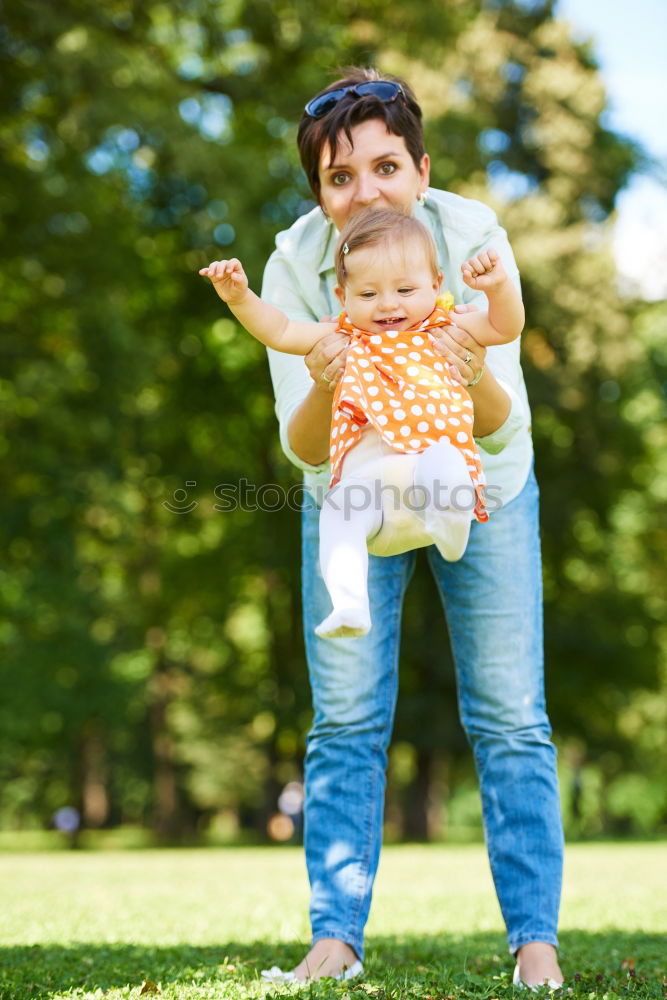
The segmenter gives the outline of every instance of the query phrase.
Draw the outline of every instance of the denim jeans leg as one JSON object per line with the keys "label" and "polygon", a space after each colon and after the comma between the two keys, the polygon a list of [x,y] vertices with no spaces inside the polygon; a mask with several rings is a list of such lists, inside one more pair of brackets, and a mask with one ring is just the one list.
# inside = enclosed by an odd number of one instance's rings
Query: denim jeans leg
{"label": "denim jeans leg", "polygon": [[387,750],[393,724],[397,687],[399,635],[403,595],[414,566],[414,553],[386,558],[369,556],[369,589],[372,630],[364,638],[325,640],[315,637],[314,628],[332,609],[319,566],[319,511],[306,505],[303,512],[302,530],[304,631],[315,718],[308,737],[305,767],[306,798],[304,816],[305,853],[311,888],[311,924],[313,941],[330,936],[347,942],[363,959],[364,933],[381,848]]}
{"label": "denim jeans leg", "polygon": [[494,513],[487,524],[473,523],[468,548],[460,563],[446,563],[433,547],[428,554],[445,607],[456,665],[461,719],[473,750],[480,781],[486,839],[493,876],[512,951],[533,940],[557,945],[557,926],[562,876],[563,837],[556,767],[556,754],[545,706],[543,670],[542,585],[538,514],[539,496],[533,473],[518,497]]}

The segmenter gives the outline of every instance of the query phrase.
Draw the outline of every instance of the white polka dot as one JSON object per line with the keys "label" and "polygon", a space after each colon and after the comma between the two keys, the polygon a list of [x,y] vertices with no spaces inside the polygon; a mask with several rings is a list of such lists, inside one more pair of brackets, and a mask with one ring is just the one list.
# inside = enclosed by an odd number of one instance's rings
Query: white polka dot
{"label": "white polka dot", "polygon": [[370,396],[374,396],[378,395],[380,389],[376,386],[369,386],[367,390],[368,395]]}
{"label": "white polka dot", "polygon": [[369,371],[363,373],[363,377],[366,381],[370,382],[374,380],[375,376],[373,372]]}
{"label": "white polka dot", "polygon": [[444,429],[446,425],[444,421],[438,418],[434,420],[434,423],[436,428],[440,430]]}
{"label": "white polka dot", "polygon": [[463,398],[462,397],[461,393],[455,392],[452,393],[454,399],[460,400]]}
{"label": "white polka dot", "polygon": [[460,426],[460,421],[458,418],[454,417],[450,417],[450,424],[454,426]]}
{"label": "white polka dot", "polygon": [[468,399],[464,400],[463,405],[466,408],[473,409],[473,405],[472,400],[468,398]]}
{"label": "white polka dot", "polygon": [[424,433],[429,430],[429,425],[428,423],[424,421],[420,421],[417,425],[417,429],[420,433]]}
{"label": "white polka dot", "polygon": [[393,354],[394,352],[394,348],[393,346],[391,347],[383,347],[381,348],[381,352],[385,354]]}
{"label": "white polka dot", "polygon": [[339,429],[338,427],[334,426],[331,431],[331,435],[332,439],[336,437],[338,435]]}
{"label": "white polka dot", "polygon": [[408,355],[410,359],[416,361],[421,361],[421,354],[418,352],[412,352]]}
{"label": "white polka dot", "polygon": [[418,449],[422,448],[421,447],[421,441],[418,439],[410,439],[410,444],[413,448]]}
{"label": "white polka dot", "polygon": [[410,389],[408,389],[404,391],[403,395],[406,400],[411,400],[415,398],[415,392]]}
{"label": "white polka dot", "polygon": [[352,423],[351,425],[351,429],[354,433],[355,432],[359,429],[359,427],[356,423]]}
{"label": "white polka dot", "polygon": [[398,331],[394,330],[387,330],[387,335],[392,338],[396,338],[398,335]]}
{"label": "white polka dot", "polygon": [[468,435],[464,432],[463,431],[459,431],[456,435],[456,440],[461,443],[465,443],[468,439]]}
{"label": "white polka dot", "polygon": [[376,334],[376,335],[371,336],[369,340],[371,344],[378,345],[382,343],[382,338],[381,336]]}
{"label": "white polka dot", "polygon": [[434,414],[436,411],[434,404],[430,403],[429,402],[426,406],[426,411],[431,414]]}
{"label": "white polka dot", "polygon": [[330,450],[330,455],[333,456],[335,455],[336,451],[336,447],[334,446],[332,446]]}
{"label": "white polka dot", "polygon": [[384,414],[379,414],[376,419],[378,423],[382,426],[384,426],[388,423],[388,419],[386,415]]}
{"label": "white polka dot", "polygon": [[429,393],[429,396],[433,398],[439,399],[441,394],[438,390],[431,389]]}
{"label": "white polka dot", "polygon": [[411,433],[411,428],[406,425],[405,425],[400,428],[400,434],[404,437],[408,437]]}
{"label": "white polka dot", "polygon": [[401,355],[397,355],[394,359],[395,363],[400,364],[405,364],[406,362],[406,358]]}
{"label": "white polka dot", "polygon": [[396,349],[403,350],[407,350],[409,349],[409,345],[403,342],[398,342],[396,345]]}
{"label": "white polka dot", "polygon": [[353,349],[353,353],[360,355],[364,353],[364,350],[359,344],[355,345]]}
{"label": "white polka dot", "polygon": [[395,398],[394,394],[392,392],[392,396],[389,400],[389,404],[393,407],[397,407],[401,405],[400,404],[399,400]]}
{"label": "white polka dot", "polygon": [[383,409],[383,405],[381,401],[377,400],[375,400],[375,401],[371,403],[371,407],[374,411],[378,412],[382,410]]}
{"label": "white polka dot", "polygon": [[463,421],[469,424],[473,424],[473,418],[471,415],[467,414],[463,414],[462,417]]}
{"label": "white polka dot", "polygon": [[411,365],[406,369],[406,373],[410,376],[416,376],[420,374],[420,370],[416,365]]}
{"label": "white polka dot", "polygon": [[383,359],[380,356],[374,355],[370,357],[370,361],[375,364],[380,363],[381,363]]}
{"label": "white polka dot", "polygon": [[355,377],[351,375],[348,375],[344,376],[343,381],[346,383],[350,383],[355,381]]}
{"label": "white polka dot", "polygon": [[360,367],[365,368],[369,367],[370,363],[366,358],[360,358],[358,363]]}
{"label": "white polka dot", "polygon": [[342,434],[343,433],[347,430],[348,426],[347,420],[341,424],[340,430]]}
{"label": "white polka dot", "polygon": [[355,384],[355,385],[352,386],[352,390],[359,395],[361,394],[361,390],[359,386]]}
{"label": "white polka dot", "polygon": [[386,430],[384,433],[385,437],[391,440],[395,439],[395,434],[394,432],[390,430]]}
{"label": "white polka dot", "polygon": [[417,384],[427,386],[431,383],[429,379],[425,378],[420,378],[422,379],[419,379]]}
{"label": "white polka dot", "polygon": [[445,414],[449,411],[447,411],[447,406],[443,403],[439,404],[439,409],[441,413]]}
{"label": "white polka dot", "polygon": [[393,415],[396,420],[404,420],[406,415],[403,409],[400,408],[396,408]]}
{"label": "white polka dot", "polygon": [[433,369],[439,372],[443,372],[444,371],[444,367],[442,363],[438,361],[437,361],[433,363]]}
{"label": "white polka dot", "polygon": [[423,412],[422,407],[417,404],[413,404],[410,409],[413,414],[418,416],[422,415]]}
{"label": "white polka dot", "polygon": [[424,339],[420,336],[414,336],[412,339],[412,344],[416,346],[420,346],[424,344]]}

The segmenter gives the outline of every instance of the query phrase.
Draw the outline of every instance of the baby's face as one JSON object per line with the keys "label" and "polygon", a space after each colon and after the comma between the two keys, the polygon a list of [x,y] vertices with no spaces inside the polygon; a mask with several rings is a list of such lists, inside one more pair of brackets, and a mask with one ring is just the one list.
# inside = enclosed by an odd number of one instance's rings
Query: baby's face
{"label": "baby's face", "polygon": [[362,330],[375,333],[390,329],[402,331],[422,322],[434,310],[443,275],[434,276],[424,248],[415,240],[407,244],[384,244],[351,251],[345,258],[347,280],[343,289],[337,289],[338,296],[353,325]]}

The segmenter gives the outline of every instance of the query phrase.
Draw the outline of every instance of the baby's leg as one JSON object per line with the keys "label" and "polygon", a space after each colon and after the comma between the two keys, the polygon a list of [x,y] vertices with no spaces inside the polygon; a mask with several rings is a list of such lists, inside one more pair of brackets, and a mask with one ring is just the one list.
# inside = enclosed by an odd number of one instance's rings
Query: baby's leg
{"label": "baby's leg", "polygon": [[371,626],[367,586],[368,564],[367,539],[372,537],[379,531],[382,521],[381,509],[376,511],[371,481],[358,478],[344,477],[336,487],[327,495],[320,516],[320,562],[322,574],[333,604],[333,612],[314,630],[320,638],[358,637],[367,634]]}
{"label": "baby's leg", "polygon": [[444,559],[451,561],[458,561],[465,552],[474,510],[474,491],[464,457],[461,452],[447,440],[441,440],[418,455],[415,470],[414,484],[423,490],[425,527]]}

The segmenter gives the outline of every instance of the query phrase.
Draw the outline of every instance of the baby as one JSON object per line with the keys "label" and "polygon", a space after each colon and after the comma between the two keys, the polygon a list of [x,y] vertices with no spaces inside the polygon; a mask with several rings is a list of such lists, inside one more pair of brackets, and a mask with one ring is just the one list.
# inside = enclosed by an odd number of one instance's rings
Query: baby
{"label": "baby", "polygon": [[[473,435],[473,405],[467,390],[454,379],[433,347],[430,331],[452,322],[449,311],[454,302],[438,298],[443,280],[431,234],[418,220],[393,210],[368,209],[354,216],[341,234],[336,249],[337,296],[344,310],[337,322],[295,322],[253,293],[239,260],[216,261],[201,270],[246,329],[261,342],[279,351],[304,355],[328,332],[343,331],[351,338],[344,371],[333,398],[330,450],[332,476],[320,517],[320,564],[334,610],[315,630],[321,638],[365,636],[371,626],[367,589],[368,554],[389,555],[434,543],[444,558],[454,562],[464,554],[472,517],[485,521],[483,470]],[[488,310],[455,315],[455,322],[484,347],[509,342],[520,334],[524,320],[523,303],[495,251],[488,249],[462,265],[463,281],[487,295]]]}

